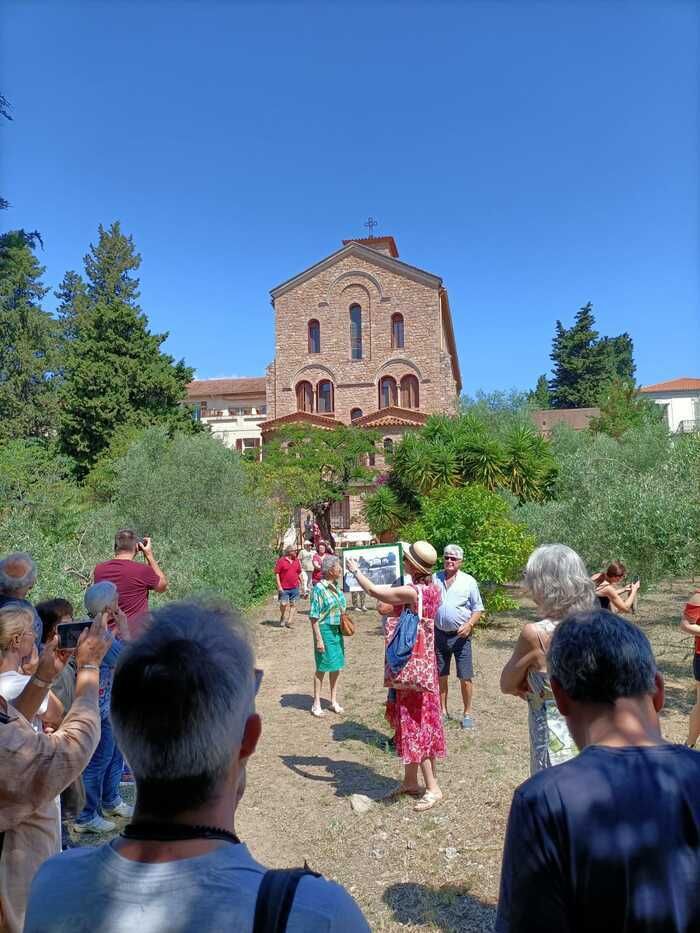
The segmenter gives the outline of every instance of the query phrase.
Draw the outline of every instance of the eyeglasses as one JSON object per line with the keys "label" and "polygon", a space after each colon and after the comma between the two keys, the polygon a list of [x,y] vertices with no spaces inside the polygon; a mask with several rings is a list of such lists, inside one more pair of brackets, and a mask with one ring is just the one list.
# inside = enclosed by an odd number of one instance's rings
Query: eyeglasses
{"label": "eyeglasses", "polygon": [[256,696],[259,691],[263,678],[264,672],[262,669],[254,668],[254,690]]}
{"label": "eyeglasses", "polygon": [[444,555],[443,559],[445,562],[450,561],[459,561],[462,559],[461,558],[451,555]]}

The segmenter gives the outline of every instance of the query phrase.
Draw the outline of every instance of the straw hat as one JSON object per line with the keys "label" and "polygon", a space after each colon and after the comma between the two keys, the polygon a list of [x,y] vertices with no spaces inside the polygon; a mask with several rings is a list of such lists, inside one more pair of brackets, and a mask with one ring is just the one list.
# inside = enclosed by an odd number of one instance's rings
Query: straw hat
{"label": "straw hat", "polygon": [[427,575],[432,573],[437,562],[437,553],[434,547],[428,541],[417,541],[404,547],[404,555],[418,570]]}

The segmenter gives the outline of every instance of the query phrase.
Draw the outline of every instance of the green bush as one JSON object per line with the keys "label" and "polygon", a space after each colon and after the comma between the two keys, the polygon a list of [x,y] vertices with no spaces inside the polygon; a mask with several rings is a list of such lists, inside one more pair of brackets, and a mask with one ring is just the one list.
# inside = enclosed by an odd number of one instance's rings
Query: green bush
{"label": "green bush", "polygon": [[644,586],[670,576],[691,575],[700,568],[700,435],[671,436],[662,425],[646,424],[626,432],[618,440],[606,435],[560,429],[553,437],[553,449],[559,465],[552,502],[526,503],[516,509],[516,516],[524,522],[540,543],[556,541],[567,544],[579,552],[592,572],[602,568],[612,559],[622,559],[631,575],[639,575]]}
{"label": "green bush", "polygon": [[112,555],[115,529],[133,526],[139,533],[153,535],[156,556],[169,579],[169,591],[154,602],[210,593],[222,596],[243,608],[274,592],[273,511],[254,489],[248,470],[237,455],[206,434],[169,436],[166,428],[150,428],[140,434],[123,457],[114,459],[100,477],[99,491],[78,487],[69,477],[67,465],[43,445],[15,442],[0,447],[0,535],[4,554],[12,550],[29,551],[38,564],[38,581],[32,592],[33,601],[60,595],[80,606],[94,565]]}
{"label": "green bush", "polygon": [[534,546],[534,539],[522,525],[511,518],[509,505],[501,496],[475,484],[461,487],[441,490],[421,499],[419,516],[401,530],[400,536],[410,541],[422,539],[429,541],[440,554],[448,543],[458,543],[464,550],[464,570],[475,577],[479,583],[496,584],[495,588],[484,593],[486,610],[491,613],[515,607],[515,603],[508,598],[500,585],[518,578]]}

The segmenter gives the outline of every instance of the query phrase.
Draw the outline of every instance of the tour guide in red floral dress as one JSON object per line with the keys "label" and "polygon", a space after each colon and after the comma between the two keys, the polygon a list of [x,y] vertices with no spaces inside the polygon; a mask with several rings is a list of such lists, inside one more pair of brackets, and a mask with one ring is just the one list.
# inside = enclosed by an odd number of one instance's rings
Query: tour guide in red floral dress
{"label": "tour guide in red floral dress", "polygon": [[[434,649],[430,655],[435,668],[433,681],[435,685],[433,693],[397,688],[395,702],[387,702],[387,718],[395,731],[395,745],[397,756],[403,760],[405,770],[403,782],[395,793],[397,797],[404,794],[421,797],[413,809],[420,811],[431,809],[443,796],[436,778],[436,758],[445,758],[446,748],[439,694],[439,682]],[[434,627],[434,618],[441,601],[440,589],[432,582],[432,574],[438,557],[435,549],[427,541],[418,541],[404,549],[404,570],[413,580],[413,585],[393,586],[376,586],[360,571],[356,561],[348,557],[346,565],[364,591],[382,603],[395,607],[396,615],[404,605],[417,610],[419,591],[422,598],[422,616],[425,624]],[[419,767],[425,783],[425,789],[419,783]]]}

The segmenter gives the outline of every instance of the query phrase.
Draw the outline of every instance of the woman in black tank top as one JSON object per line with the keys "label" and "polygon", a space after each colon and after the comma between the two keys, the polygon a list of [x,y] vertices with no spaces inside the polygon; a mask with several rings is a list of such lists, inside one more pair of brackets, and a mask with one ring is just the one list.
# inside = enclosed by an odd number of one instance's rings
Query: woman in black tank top
{"label": "woman in black tank top", "polygon": [[591,578],[596,586],[596,595],[602,609],[617,613],[635,612],[634,605],[639,586],[638,581],[618,591],[616,587],[623,581],[626,574],[626,567],[619,561],[613,561],[604,572],[595,573]]}

